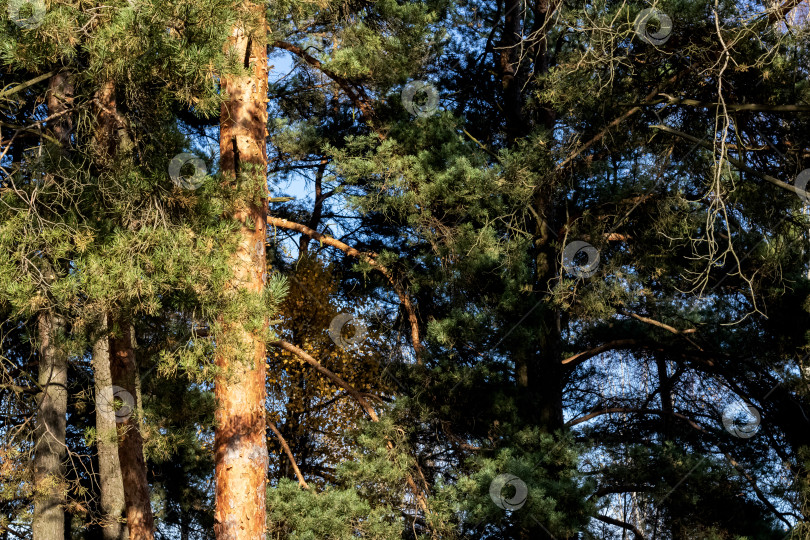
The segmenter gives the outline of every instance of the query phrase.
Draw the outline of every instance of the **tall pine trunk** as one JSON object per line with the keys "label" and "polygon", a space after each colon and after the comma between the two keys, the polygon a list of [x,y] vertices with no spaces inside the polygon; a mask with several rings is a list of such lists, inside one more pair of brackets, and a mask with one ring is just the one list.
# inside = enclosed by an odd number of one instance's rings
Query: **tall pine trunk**
{"label": "tall pine trunk", "polygon": [[124,489],[118,453],[118,437],[114,399],[114,393],[110,368],[109,340],[106,317],[103,316],[99,337],[94,343],[92,360],[94,373],[95,387],[96,442],[99,466],[100,502],[102,513],[102,535],[104,540],[125,540],[129,534],[127,526],[120,519],[124,517],[125,505]]}
{"label": "tall pine trunk", "polygon": [[[148,484],[143,449],[143,440],[137,415],[130,414],[119,418],[119,431],[118,454],[125,491],[126,514],[130,540],[152,540],[154,536],[154,521],[150,499],[150,489]],[[120,334],[110,339],[110,365],[113,384],[125,390],[134,399],[138,393],[139,375],[134,346],[134,329],[128,320],[118,320],[117,324]]]}
{"label": "tall pine trunk", "polygon": [[34,540],[64,540],[64,534],[64,470],[63,462],[66,455],[67,363],[66,355],[56,341],[63,324],[59,316],[50,310],[39,314],[38,327],[40,338],[39,385],[42,390],[39,396],[34,461],[34,484],[38,492],[35,499],[32,527]]}
{"label": "tall pine trunk", "polygon": [[[63,506],[65,491],[63,462],[66,455],[67,374],[67,355],[58,342],[59,336],[64,330],[64,322],[53,307],[48,307],[38,317],[38,330],[40,343],[38,381],[41,391],[38,397],[38,408],[33,465],[35,486],[38,492],[35,498],[32,531],[34,540],[64,540],[65,530],[65,514]],[[58,152],[63,155],[68,153],[72,124],[69,111],[73,90],[69,74],[63,71],[50,78],[47,99],[49,116],[57,115],[51,128],[60,145]],[[55,278],[53,270],[46,270],[46,278]],[[54,182],[53,177],[47,176],[46,183]]]}
{"label": "tall pine trunk", "polygon": [[[222,370],[215,382],[215,394],[217,399],[215,445],[216,508],[214,530],[218,540],[264,539],[266,528],[265,497],[268,458],[265,433],[265,342],[261,336],[249,330],[245,321],[222,320],[223,330],[217,341],[216,364]],[[243,291],[259,295],[264,289],[266,220],[267,216],[266,152],[267,94],[267,38],[263,5],[246,3],[243,10],[250,23],[234,27],[226,45],[235,52],[249,70],[249,76],[222,76],[222,90],[227,97],[221,108],[220,133],[221,173],[236,187],[250,186],[247,193],[241,192],[230,217],[238,223],[238,248],[232,259],[233,277],[228,289],[235,296]]]}
{"label": "tall pine trunk", "polygon": [[[154,521],[151,508],[145,461],[143,453],[143,441],[137,421],[131,417],[119,423],[118,456],[125,495],[125,511],[130,540],[152,540],[154,536]],[[97,123],[94,143],[96,164],[101,169],[112,167],[114,163],[114,157],[121,147],[119,129],[123,127],[118,111],[115,93],[115,84],[111,81],[107,81],[97,91],[96,100],[98,107]],[[110,314],[108,324],[116,327],[119,334],[109,340],[110,370],[113,384],[120,387],[135,397],[138,376],[134,348],[134,340],[132,326],[127,318]]]}

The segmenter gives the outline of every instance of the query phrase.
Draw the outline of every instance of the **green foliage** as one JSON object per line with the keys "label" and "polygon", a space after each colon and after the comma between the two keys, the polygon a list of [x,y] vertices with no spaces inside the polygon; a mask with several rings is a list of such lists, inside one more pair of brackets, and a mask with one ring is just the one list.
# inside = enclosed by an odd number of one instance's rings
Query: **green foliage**
{"label": "green foliage", "polygon": [[[279,442],[268,431],[273,485],[267,492],[269,538],[303,539],[604,538],[624,534],[611,519],[629,523],[651,538],[780,538],[785,526],[805,535],[808,491],[807,352],[810,348],[809,222],[796,195],[775,185],[772,176],[792,184],[808,164],[808,26],[778,27],[754,4],[690,1],[519,4],[521,29],[510,37],[504,15],[510,5],[468,1],[273,2],[267,5],[272,62],[293,72],[274,79],[268,94],[270,171],[245,169],[234,185],[217,172],[216,116],[221,105],[220,76],[245,72],[244,60],[223,47],[243,5],[230,0],[50,2],[41,25],[27,30],[6,19],[8,2],[0,0],[0,153],[0,358],[3,363],[0,403],[8,413],[0,454],[0,532],[30,520],[29,421],[35,411],[36,315],[49,308],[68,318],[67,334],[57,343],[71,353],[70,506],[76,525],[92,527],[98,511],[93,459],[92,376],[87,359],[102,313],[119,312],[135,322],[141,373],[141,424],[160,533],[208,537],[213,526],[212,483],[215,355],[229,348],[223,328],[237,323],[269,343],[281,337],[297,345],[364,395],[381,419],[372,423],[339,386],[288,353],[268,348],[268,417],[285,434],[310,489],[296,485]],[[314,199],[270,203],[273,214],[335,237],[372,258],[350,258],[321,241],[305,244],[278,227],[265,249],[277,258],[261,295],[231,289],[236,227],[230,216],[247,202],[258,203],[266,180],[274,193],[315,183]],[[70,148],[60,148],[44,106],[48,75],[64,68],[76,86]],[[738,398],[754,403],[762,413],[761,431],[752,439],[733,439],[720,420],[725,405]],[[116,154],[99,156],[97,91],[112,80],[117,100]],[[168,162],[183,150],[203,153],[209,174],[197,190],[182,190],[169,179]],[[417,78],[432,81],[442,99],[436,114],[414,118],[402,104],[402,84]],[[351,313],[369,322],[369,336],[358,350],[343,350],[329,337],[328,326],[337,313]],[[640,10],[655,6],[673,19],[672,36],[656,47],[642,40],[635,27]],[[509,512],[494,502],[489,489],[500,474],[512,474],[527,486],[526,504]],[[565,266],[564,251],[573,240],[586,241],[600,253],[595,275],[584,278]],[[416,360],[412,350],[412,312],[425,350]]]}

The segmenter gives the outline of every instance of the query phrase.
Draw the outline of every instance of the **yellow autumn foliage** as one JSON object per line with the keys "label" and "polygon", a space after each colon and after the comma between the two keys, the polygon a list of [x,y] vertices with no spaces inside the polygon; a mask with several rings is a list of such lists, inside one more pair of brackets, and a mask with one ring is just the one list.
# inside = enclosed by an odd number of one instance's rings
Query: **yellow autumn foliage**
{"label": "yellow autumn foliage", "polygon": [[[289,445],[297,463],[308,483],[320,484],[328,481],[335,466],[350,456],[350,446],[343,436],[357,425],[358,420],[365,419],[365,413],[346,392],[291,353],[280,349],[271,349],[268,354],[267,379],[269,400],[268,419],[275,423]],[[362,393],[381,395],[390,391],[382,375],[381,358],[373,344],[378,337],[370,327],[365,337],[356,347],[345,350],[334,343],[329,333],[330,322],[340,313],[354,311],[337,305],[335,296],[339,282],[334,267],[313,256],[300,258],[289,276],[290,289],[277,317],[283,322],[276,327],[281,338],[296,345]],[[271,456],[271,469],[281,477],[294,478],[291,466],[276,436],[268,429],[268,445]],[[352,340],[354,330],[350,323],[342,330],[344,339]]]}

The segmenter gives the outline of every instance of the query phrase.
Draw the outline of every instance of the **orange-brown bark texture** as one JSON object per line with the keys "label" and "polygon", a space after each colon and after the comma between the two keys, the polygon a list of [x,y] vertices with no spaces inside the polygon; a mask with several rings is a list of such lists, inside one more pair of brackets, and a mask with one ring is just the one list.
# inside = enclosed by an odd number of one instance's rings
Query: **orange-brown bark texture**
{"label": "orange-brown bark texture", "polygon": [[[131,416],[119,424],[118,455],[124,492],[125,513],[130,540],[154,540],[154,522],[150,499],[150,493],[143,450],[143,441],[137,419]],[[110,167],[121,142],[118,131],[122,125],[117,107],[115,85],[112,80],[108,80],[96,91],[97,123],[94,143],[96,164],[99,168]],[[109,316],[109,322],[117,325],[120,334],[109,339],[109,350],[110,372],[113,384],[124,389],[132,396],[136,396],[138,374],[134,346],[134,329],[126,316],[114,313]]]}
{"label": "orange-brown bark texture", "polygon": [[[154,540],[154,522],[150,499],[150,490],[147,478],[143,449],[143,441],[137,416],[129,415],[124,421],[119,423],[119,436],[118,453],[124,489],[125,503],[125,511],[130,540]],[[119,325],[123,334],[110,339],[110,363],[112,377],[114,384],[124,389],[134,398],[137,394],[137,382],[138,374],[133,339],[134,332],[128,321],[122,321]]]}
{"label": "orange-brown bark texture", "polygon": [[[268,455],[265,434],[265,343],[262,336],[250,332],[241,322],[223,321],[223,334],[218,340],[216,361],[221,371],[215,382],[215,395],[217,399],[215,445],[216,507],[214,531],[218,540],[264,540],[266,528],[265,496]],[[233,278],[229,285],[231,292],[246,291],[257,294],[263,291],[265,279],[265,243],[268,194],[266,180],[267,69],[266,32],[263,6],[249,3],[243,6],[252,17],[250,25],[238,25],[233,28],[226,47],[233,48],[249,69],[249,76],[226,76],[221,79],[222,89],[228,96],[221,108],[220,130],[221,173],[233,184],[254,186],[254,192],[245,194],[237,203],[231,216],[239,225],[238,248],[232,259]]]}

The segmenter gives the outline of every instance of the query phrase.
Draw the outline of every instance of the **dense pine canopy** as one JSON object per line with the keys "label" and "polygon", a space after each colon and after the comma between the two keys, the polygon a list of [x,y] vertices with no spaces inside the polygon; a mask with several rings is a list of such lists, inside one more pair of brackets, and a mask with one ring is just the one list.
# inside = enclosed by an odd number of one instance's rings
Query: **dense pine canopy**
{"label": "dense pine canopy", "polygon": [[0,534],[3,539],[423,539],[810,539],[810,5],[805,1],[754,2],[678,0],[573,2],[565,0],[391,0],[276,2],[217,0],[0,0]]}

